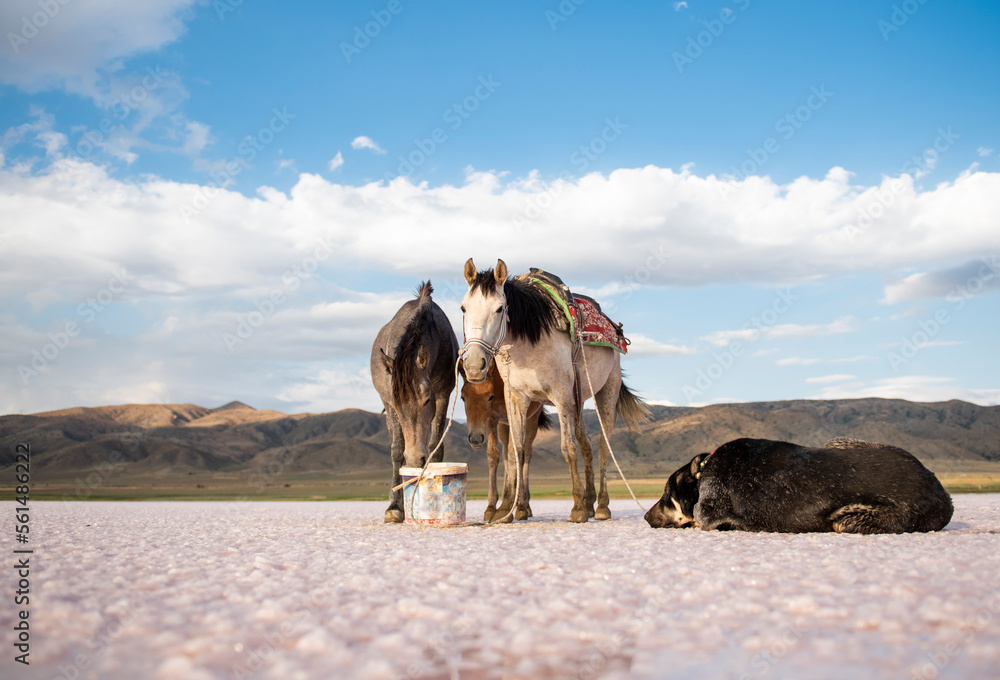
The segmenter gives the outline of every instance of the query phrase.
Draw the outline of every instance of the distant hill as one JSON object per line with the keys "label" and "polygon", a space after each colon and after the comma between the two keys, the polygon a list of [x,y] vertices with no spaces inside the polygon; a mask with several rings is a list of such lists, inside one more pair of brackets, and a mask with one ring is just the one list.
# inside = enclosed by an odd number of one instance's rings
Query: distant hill
{"label": "distant hill", "polygon": [[[118,451],[131,475],[168,475],[199,471],[242,471],[281,462],[283,471],[345,474],[384,473],[389,469],[389,439],[383,415],[352,409],[323,414],[289,414],[257,409],[236,401],[215,409],[189,404],[104,406],[0,417],[0,469],[13,464],[15,443],[30,441],[33,453],[32,477],[37,480],[91,469]],[[924,461],[958,471],[965,464],[1000,461],[1000,407],[983,407],[955,400],[941,403],[915,403],[902,400],[860,399],[855,400],[791,401],[716,405],[698,408],[653,406],[653,419],[633,433],[618,428],[610,439],[620,462],[628,475],[665,475],[698,452],[710,451],[729,440],[743,436],[786,440],[816,446],[837,435],[891,443],[909,450]],[[485,454],[467,445],[465,424],[455,421],[446,441],[447,460],[468,461],[477,475],[486,469]],[[532,466],[535,472],[565,471],[556,430],[539,434]],[[584,417],[596,449],[597,419],[591,410]]]}

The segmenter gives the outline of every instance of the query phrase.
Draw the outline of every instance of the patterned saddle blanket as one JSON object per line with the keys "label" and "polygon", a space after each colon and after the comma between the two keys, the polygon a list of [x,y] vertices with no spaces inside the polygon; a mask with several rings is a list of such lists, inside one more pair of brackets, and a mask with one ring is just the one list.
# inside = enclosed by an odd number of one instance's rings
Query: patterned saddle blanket
{"label": "patterned saddle blanket", "polygon": [[612,347],[621,353],[626,355],[629,342],[623,333],[621,324],[616,325],[602,312],[598,303],[591,298],[581,295],[574,295],[575,305],[570,308],[572,319],[572,324],[582,336],[584,344]]}
{"label": "patterned saddle blanket", "polygon": [[627,354],[629,342],[623,333],[621,324],[616,324],[604,314],[598,302],[586,295],[572,293],[559,277],[540,269],[532,268],[528,274],[522,275],[532,283],[542,288],[552,297],[563,312],[568,331],[573,338],[581,336],[584,344],[611,347],[623,354]]}

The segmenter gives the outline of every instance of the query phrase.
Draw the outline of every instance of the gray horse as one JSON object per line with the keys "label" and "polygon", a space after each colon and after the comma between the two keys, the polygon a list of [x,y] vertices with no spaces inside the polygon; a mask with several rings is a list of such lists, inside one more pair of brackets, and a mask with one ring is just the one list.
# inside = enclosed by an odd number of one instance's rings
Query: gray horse
{"label": "gray horse", "polygon": [[[391,456],[393,467],[392,487],[401,484],[400,466],[423,467],[431,450],[437,445],[443,434],[449,398],[455,386],[455,367],[458,355],[458,342],[447,316],[431,298],[433,290],[430,281],[421,284],[416,300],[407,301],[377,335],[372,349],[370,370],[373,384],[383,402],[388,429],[392,437]],[[390,504],[385,513],[385,522],[402,522],[404,518],[402,490],[390,492]],[[443,445],[434,456],[434,461],[443,461]]]}

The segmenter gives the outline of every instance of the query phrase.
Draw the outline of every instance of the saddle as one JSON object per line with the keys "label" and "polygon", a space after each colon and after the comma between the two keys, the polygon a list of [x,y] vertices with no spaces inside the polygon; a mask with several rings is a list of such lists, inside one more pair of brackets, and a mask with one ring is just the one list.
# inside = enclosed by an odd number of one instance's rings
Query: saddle
{"label": "saddle", "polygon": [[599,303],[591,297],[581,294],[574,294],[566,284],[556,275],[538,268],[531,268],[528,272],[517,277],[545,290],[556,303],[563,313],[557,320],[559,329],[569,333],[575,345],[580,338],[585,345],[606,346],[613,348],[626,355],[629,342],[623,332],[623,323],[616,324],[603,311]]}
{"label": "saddle", "polygon": [[623,354],[627,353],[627,348],[630,343],[623,333],[623,323],[615,324],[603,311],[599,303],[589,296],[573,293],[567,285],[556,275],[538,268],[531,268],[528,272],[517,277],[542,289],[550,296],[562,312],[556,319],[558,328],[569,334],[573,343],[574,389],[577,414],[582,417],[583,399],[579,365],[578,361],[583,345],[608,346]]}

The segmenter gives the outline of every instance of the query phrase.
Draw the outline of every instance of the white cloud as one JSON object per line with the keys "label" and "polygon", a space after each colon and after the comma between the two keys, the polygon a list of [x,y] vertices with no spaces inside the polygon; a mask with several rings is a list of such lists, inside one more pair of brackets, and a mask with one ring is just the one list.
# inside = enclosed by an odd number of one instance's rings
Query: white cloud
{"label": "white cloud", "polygon": [[855,380],[856,376],[848,374],[835,374],[831,375],[809,378],[804,381],[807,383],[815,383],[822,384],[826,383],[845,382],[849,380]]}
{"label": "white cloud", "polygon": [[629,354],[636,356],[679,356],[690,355],[696,352],[692,349],[687,347],[663,343],[655,340],[641,333],[627,333],[626,335],[631,342],[629,349]]}
{"label": "white cloud", "polygon": [[294,159],[281,159],[277,161],[277,171],[280,172],[286,169],[295,169],[295,163]]}
{"label": "white cloud", "polygon": [[[886,286],[883,304],[893,304],[917,299],[928,298],[967,299],[973,296],[1000,290],[1000,265],[995,254],[966,262],[960,266],[934,270],[913,274]],[[995,244],[989,250],[996,252]]]}
{"label": "white cloud", "polygon": [[[648,285],[763,284],[828,277],[856,271],[882,271],[988,252],[995,244],[994,214],[1000,214],[1000,173],[974,173],[915,196],[911,214],[889,238],[858,245],[840,236],[840,226],[853,209],[850,187],[835,179],[801,179],[781,188],[762,178],[748,178],[727,201],[719,199],[718,180],[652,167],[588,175],[567,184],[554,204],[531,224],[531,238],[518,238],[513,222],[538,190],[522,188],[517,179],[504,183],[496,173],[471,173],[461,186],[419,187],[404,178],[356,187],[338,184],[304,172],[287,194],[263,187],[255,198],[221,190],[188,224],[179,212],[204,194],[202,186],[147,177],[127,183],[113,178],[104,169],[85,162],[62,161],[33,176],[6,166],[0,174],[0,203],[5,213],[21,216],[9,229],[11,263],[0,278],[26,285],[97,269],[104,271],[119,263],[143,271],[143,279],[189,291],[207,286],[228,285],[240,288],[259,274],[300,258],[322,238],[334,249],[338,261],[377,270],[454,280],[461,289],[461,263],[471,255],[481,267],[492,265],[500,255],[515,273],[537,265],[581,283],[629,282],[654,252],[665,252],[666,263],[646,271]],[[854,328],[851,318],[824,325],[777,324],[765,330],[769,337],[803,337],[845,332]],[[719,345],[748,331],[724,331],[706,338]],[[79,226],[101,223],[98,235]]]}
{"label": "white cloud", "polygon": [[[905,344],[911,344],[918,349],[940,347],[957,346],[967,344],[967,341],[948,341],[940,340],[917,343],[914,343],[908,339]],[[886,344],[886,346],[891,348],[896,347],[902,347],[905,343],[902,341],[897,341]]]}
{"label": "white cloud", "polygon": [[98,395],[87,401],[93,401],[108,404],[137,404],[168,403],[169,389],[166,383],[159,381],[148,381],[128,384],[100,391]]}
{"label": "white cloud", "polygon": [[[304,172],[286,193],[264,186],[253,197],[221,189],[187,222],[180,211],[205,197],[205,187],[145,175],[127,182],[90,162],[62,158],[34,171],[22,164],[0,166],[0,214],[6,215],[0,259],[1,308],[14,309],[25,299],[38,306],[39,314],[1,319],[4,365],[22,365],[65,320],[78,320],[74,306],[104,289],[115,271],[127,270],[132,280],[115,302],[116,326],[142,329],[129,334],[106,332],[100,317],[26,389],[13,371],[0,378],[0,406],[10,412],[65,406],[112,398],[118,386],[170,384],[169,400],[225,403],[234,397],[253,404],[275,405],[275,394],[313,409],[329,400],[301,369],[345,370],[322,362],[355,360],[368,352],[374,334],[423,278],[433,278],[436,298],[459,329],[457,303],[465,287],[460,267],[471,254],[482,268],[503,257],[513,273],[538,265],[591,289],[624,294],[654,252],[666,258],[643,270],[644,286],[765,285],[919,266],[931,269],[973,259],[996,246],[995,215],[1000,213],[1000,173],[976,172],[911,195],[905,217],[895,218],[891,239],[872,228],[853,243],[842,237],[841,226],[852,218],[868,189],[848,186],[838,173],[779,186],[762,177],[736,183],[728,201],[719,196],[721,181],[649,166],[564,180],[558,198],[529,225],[531,238],[519,238],[513,221],[549,184],[472,171],[460,186],[415,185],[405,178],[350,187]],[[849,316],[826,324],[766,326],[765,337],[815,337],[852,331],[855,321]],[[283,298],[251,337],[230,353],[222,339],[276,292]],[[335,288],[332,282],[359,270],[366,273],[363,287],[403,291],[376,294]],[[634,351],[672,355],[687,349],[641,336]],[[45,149],[60,142],[45,137],[45,123],[15,133]],[[741,330],[714,333],[705,340],[744,337]],[[149,366],[152,355],[170,368]]]}
{"label": "white cloud", "polygon": [[727,345],[734,340],[753,341],[759,338],[765,338],[769,339],[782,338],[823,337],[836,334],[851,332],[856,330],[856,320],[852,317],[843,317],[828,324],[803,325],[797,324],[778,324],[770,326],[749,326],[744,329],[716,331],[700,338],[713,345],[721,347]]}
{"label": "white cloud", "polygon": [[831,335],[852,332],[857,328],[856,320],[851,316],[840,318],[828,324],[798,325],[800,324],[780,324],[767,329],[764,336],[773,338],[786,337],[823,337]]}
{"label": "white cloud", "polygon": [[196,157],[200,155],[203,150],[210,142],[210,128],[208,125],[194,121],[188,121],[185,127],[186,135],[180,151],[186,155]]}
{"label": "white cloud", "polygon": [[852,363],[862,361],[870,361],[874,359],[874,357],[866,355],[853,356],[855,357],[832,359],[829,361],[832,363]]}
{"label": "white cloud", "polygon": [[377,154],[383,154],[387,152],[379,146],[376,142],[369,137],[363,135],[355,138],[351,143],[352,149],[368,149]]}
{"label": "white cloud", "polygon": [[821,360],[816,358],[789,357],[780,359],[775,362],[777,366],[786,366],[799,365],[804,366],[813,365],[821,362]]}
{"label": "white cloud", "polygon": [[982,146],[977,149],[979,157],[989,157],[994,153],[994,149],[986,146]]}
{"label": "white cloud", "polygon": [[58,90],[92,100],[97,110],[93,128],[76,130],[67,147],[82,157],[91,159],[96,151],[130,164],[138,158],[137,150],[167,151],[197,158],[211,141],[207,124],[187,120],[181,108],[189,93],[176,75],[156,64],[137,71],[129,67],[133,57],[158,51],[183,36],[186,21],[192,19],[197,0],[154,0],[138,3],[124,3],[108,0],[68,3],[51,1],[48,21],[36,28],[30,18],[26,27],[23,17],[36,17],[44,7],[36,0],[11,0],[0,4],[0,26],[10,27],[3,42],[10,44],[0,51],[0,84],[12,85],[30,93]]}
{"label": "white cloud", "polygon": [[954,378],[924,376],[904,376],[877,380],[870,383],[861,382],[849,383],[827,387],[812,398],[819,399],[891,398],[920,402],[939,402],[955,399],[988,406],[1000,404],[1000,389],[989,388],[981,389],[968,389],[953,385]]}
{"label": "white cloud", "polygon": [[0,150],[8,148],[13,145],[31,139],[34,145],[45,150],[46,156],[57,157],[68,141],[66,135],[54,130],[55,118],[36,105],[32,105],[29,109],[29,115],[34,118],[33,122],[22,124],[16,127],[9,128],[0,139]]}
{"label": "white cloud", "polygon": [[328,167],[330,171],[334,171],[340,167],[344,164],[344,160],[341,152],[339,150],[336,155],[329,162]]}
{"label": "white cloud", "polygon": [[184,21],[192,16],[190,9],[197,0],[149,0],[144,2],[124,3],[108,0],[53,4],[59,10],[34,33],[24,29],[23,16],[31,17],[40,10],[36,0],[8,0],[0,4],[0,25],[5,27],[5,43],[11,43],[8,31],[22,37],[30,34],[25,43],[15,40],[16,45],[7,44],[0,52],[0,81],[30,92],[59,88],[88,97],[98,98],[103,88],[101,81],[110,73],[121,69],[124,61],[133,56],[154,51],[174,41],[184,33]]}
{"label": "white cloud", "polygon": [[682,0],[674,3],[674,7],[675,11],[679,11],[679,10],[688,8],[688,1]]}
{"label": "white cloud", "polygon": [[277,395],[278,399],[289,404],[290,409],[295,412],[324,413],[349,408],[358,408],[378,413],[382,408],[382,404],[372,386],[370,372],[367,367],[357,367],[343,366],[332,369],[321,369],[316,372],[315,376],[293,383],[282,389]]}

